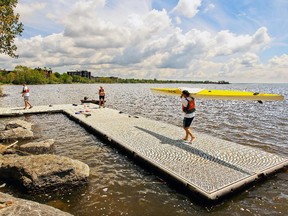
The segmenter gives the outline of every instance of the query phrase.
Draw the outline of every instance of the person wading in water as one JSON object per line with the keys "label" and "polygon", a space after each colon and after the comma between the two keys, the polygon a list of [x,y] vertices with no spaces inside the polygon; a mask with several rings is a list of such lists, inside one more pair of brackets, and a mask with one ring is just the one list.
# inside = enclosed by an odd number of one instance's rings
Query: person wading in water
{"label": "person wading in water", "polygon": [[101,86],[100,85],[99,94],[99,109],[102,105],[103,109],[105,106],[105,92],[103,87]]}
{"label": "person wading in water", "polygon": [[190,129],[190,126],[195,116],[195,103],[194,98],[190,96],[190,94],[187,90],[183,90],[181,96],[182,110],[185,114],[184,115],[183,123],[183,127],[186,133],[185,138],[184,136],[183,140],[187,141],[190,135],[190,143],[196,139],[194,135],[192,133]]}

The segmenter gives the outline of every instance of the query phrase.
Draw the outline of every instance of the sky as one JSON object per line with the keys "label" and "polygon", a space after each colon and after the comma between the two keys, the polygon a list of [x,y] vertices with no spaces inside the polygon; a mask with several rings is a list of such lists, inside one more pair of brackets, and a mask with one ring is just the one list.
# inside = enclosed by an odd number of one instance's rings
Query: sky
{"label": "sky", "polygon": [[16,38],[18,60],[0,53],[0,68],[10,70],[19,65],[31,67],[47,67],[60,73],[76,70],[89,70],[93,76],[114,76],[124,78],[181,80],[188,80],[199,81],[204,80],[217,81],[224,80],[233,83],[288,83],[288,0],[120,0],[18,0],[16,12],[20,14],[20,20],[24,25],[24,31],[21,37]]}

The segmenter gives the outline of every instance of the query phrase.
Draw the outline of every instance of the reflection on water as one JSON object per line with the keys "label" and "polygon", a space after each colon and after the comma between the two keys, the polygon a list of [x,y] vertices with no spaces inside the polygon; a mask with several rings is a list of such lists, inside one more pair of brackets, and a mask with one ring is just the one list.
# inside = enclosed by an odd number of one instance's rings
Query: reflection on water
{"label": "reflection on water", "polygon": [[[287,170],[269,178],[269,181],[265,181],[255,187],[234,196],[228,200],[217,205],[207,207],[199,206],[192,200],[168,186],[153,174],[135,164],[119,152],[62,115],[54,115],[37,115],[20,117],[35,124],[33,128],[38,140],[52,138],[56,139],[56,154],[63,155],[80,160],[88,164],[91,169],[91,175],[87,186],[64,192],[34,196],[20,194],[16,189],[10,186],[0,189],[15,195],[45,203],[76,215],[204,215],[213,213],[213,215],[285,215],[288,210],[288,191],[287,187],[288,175]],[[267,102],[262,105],[256,102],[223,101],[197,100],[197,115],[192,127],[198,131],[241,144],[253,146],[288,157],[287,102]],[[149,87],[156,87],[162,85],[117,84],[103,85],[107,93],[107,106],[135,115],[139,115],[181,126],[182,117],[178,99],[161,95],[154,95],[149,91]],[[96,93],[99,85],[94,84],[78,85],[50,85],[30,86],[32,105],[40,105],[70,103],[77,103],[85,96],[96,99]],[[288,85],[231,84],[233,85],[197,85],[197,87],[221,88],[242,89],[259,92],[263,91],[284,94],[287,98]],[[21,86],[5,86],[4,90],[8,97],[0,99],[0,106],[24,106],[20,96]],[[0,119],[1,123],[10,119]],[[176,86],[171,84],[166,86]]]}

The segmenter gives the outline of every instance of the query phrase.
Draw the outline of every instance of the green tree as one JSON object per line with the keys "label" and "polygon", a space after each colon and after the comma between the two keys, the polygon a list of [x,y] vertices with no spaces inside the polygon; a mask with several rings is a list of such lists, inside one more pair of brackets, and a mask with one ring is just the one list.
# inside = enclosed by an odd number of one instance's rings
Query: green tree
{"label": "green tree", "polygon": [[19,20],[19,14],[15,14],[14,12],[14,8],[15,8],[18,2],[18,0],[0,0],[0,53],[3,53],[15,58],[19,57],[14,53],[17,49],[16,45],[14,44],[14,40],[18,34],[20,37],[23,30],[23,25]]}
{"label": "green tree", "polygon": [[54,74],[59,80],[61,78],[61,74],[59,72],[55,72]]}
{"label": "green tree", "polygon": [[48,79],[48,83],[51,84],[55,84],[60,83],[60,79],[58,78],[56,74],[57,72],[55,74],[51,74]]}
{"label": "green tree", "polygon": [[74,79],[66,73],[63,73],[61,76],[61,82],[66,84],[71,83],[72,83],[72,79]]}

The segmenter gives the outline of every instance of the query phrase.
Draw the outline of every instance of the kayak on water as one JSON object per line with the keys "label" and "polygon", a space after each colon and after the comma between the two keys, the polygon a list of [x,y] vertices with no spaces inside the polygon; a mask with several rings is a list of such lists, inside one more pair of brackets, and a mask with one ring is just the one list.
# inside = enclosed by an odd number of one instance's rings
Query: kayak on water
{"label": "kayak on water", "polygon": [[197,88],[181,87],[178,88],[152,88],[150,89],[154,92],[161,93],[169,95],[181,95],[183,90],[185,90],[189,91],[190,95],[195,98],[208,99],[229,100],[244,100],[265,101],[282,101],[284,100],[284,96],[279,94],[271,94],[267,93],[251,92],[242,91],[230,90],[213,90]]}

